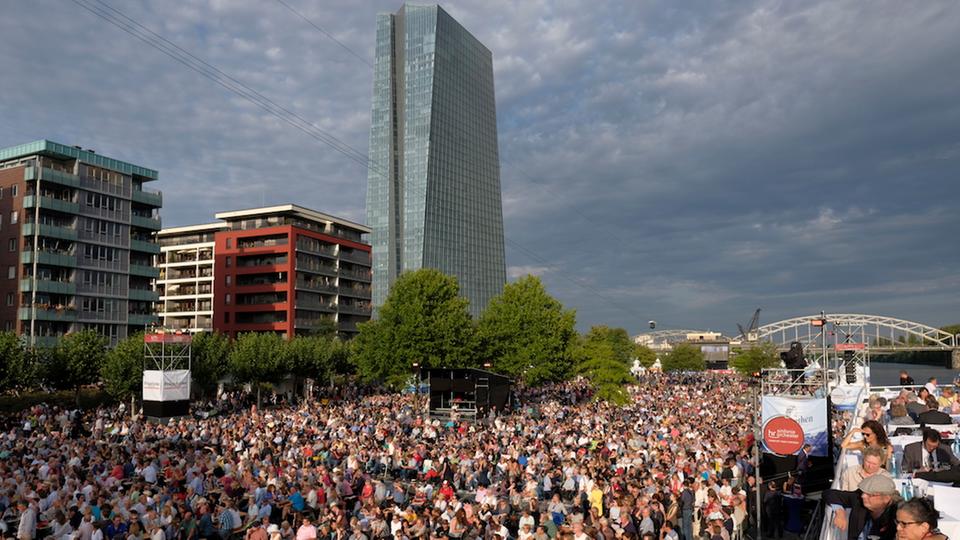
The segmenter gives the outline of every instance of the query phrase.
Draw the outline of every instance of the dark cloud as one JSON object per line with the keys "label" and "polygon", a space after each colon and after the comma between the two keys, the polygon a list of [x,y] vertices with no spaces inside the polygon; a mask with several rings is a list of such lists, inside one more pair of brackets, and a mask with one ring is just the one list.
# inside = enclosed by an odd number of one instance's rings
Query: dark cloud
{"label": "dark cloud", "polygon": [[[957,268],[960,258],[951,244],[960,226],[956,172],[960,163],[960,33],[960,7],[953,2],[659,2],[600,3],[571,0],[443,4],[494,52],[510,276],[537,273],[557,297],[578,311],[581,326],[603,323],[640,331],[651,317],[665,326],[731,329],[761,305],[766,321],[825,310],[872,312],[939,324],[959,322]],[[217,210],[291,201],[363,221],[366,172],[354,162],[68,2],[39,0],[9,4],[0,23],[1,146],[42,137],[92,147],[102,153],[160,169],[166,225],[208,221]],[[248,0],[149,0],[115,6],[364,154],[367,147],[372,73],[365,64],[275,2]],[[397,3],[306,2],[286,0],[349,47],[371,61],[376,12],[397,10]]]}

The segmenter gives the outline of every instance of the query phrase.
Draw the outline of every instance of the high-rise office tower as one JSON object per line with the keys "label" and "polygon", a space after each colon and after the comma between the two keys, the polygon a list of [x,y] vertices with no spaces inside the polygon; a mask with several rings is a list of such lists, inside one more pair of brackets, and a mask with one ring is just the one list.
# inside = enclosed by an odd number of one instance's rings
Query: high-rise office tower
{"label": "high-rise office tower", "polygon": [[485,308],[490,299],[501,292],[505,281],[503,229],[495,101],[491,52],[439,6],[404,6],[396,14],[380,14],[378,19],[368,178],[367,209],[374,265],[373,300],[375,307],[384,304],[390,286],[401,272],[428,267],[455,276],[474,316]]}

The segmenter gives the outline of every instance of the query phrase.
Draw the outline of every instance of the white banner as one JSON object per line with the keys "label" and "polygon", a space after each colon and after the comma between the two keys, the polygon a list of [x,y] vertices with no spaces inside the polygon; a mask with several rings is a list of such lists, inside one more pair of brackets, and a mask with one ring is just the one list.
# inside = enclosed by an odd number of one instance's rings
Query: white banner
{"label": "white banner", "polygon": [[771,396],[763,396],[761,409],[762,433],[761,441],[765,452],[783,455],[797,454],[806,443],[812,446],[811,456],[828,456],[828,433],[827,402],[825,398],[795,398]]}
{"label": "white banner", "polygon": [[156,370],[145,370],[143,374],[143,400],[148,401],[173,401],[188,400],[190,395],[190,370],[182,370],[161,371]]}

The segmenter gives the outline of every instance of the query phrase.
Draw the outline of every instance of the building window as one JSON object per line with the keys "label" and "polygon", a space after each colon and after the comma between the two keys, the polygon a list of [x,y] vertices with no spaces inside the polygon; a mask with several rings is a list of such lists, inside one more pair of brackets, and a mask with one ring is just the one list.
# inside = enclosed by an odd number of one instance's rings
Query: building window
{"label": "building window", "polygon": [[13,321],[5,321],[4,325],[6,331],[12,331],[13,329]]}
{"label": "building window", "polygon": [[223,322],[226,324],[229,324],[230,322],[230,312],[224,312]]}
{"label": "building window", "polygon": [[14,224],[18,223],[18,211],[12,211],[11,213],[10,224]]}
{"label": "building window", "polygon": [[225,267],[229,268],[230,267],[232,266],[232,258],[231,256],[227,256],[226,258],[225,256]]}
{"label": "building window", "polygon": [[8,266],[8,279],[15,279],[16,275],[16,267],[14,266]]}
{"label": "building window", "polygon": [[228,275],[225,275],[225,285],[227,286],[231,286],[232,284],[232,277],[230,274],[226,274]]}
{"label": "building window", "polygon": [[13,303],[14,297],[12,292],[8,292],[6,296],[6,305],[9,306],[13,306]]}
{"label": "building window", "polygon": [[8,241],[8,251],[12,252],[17,250],[17,239],[15,238],[10,238]]}
{"label": "building window", "polygon": [[231,249],[233,244],[232,239],[233,238],[226,238],[225,243],[225,245],[227,249]]}
{"label": "building window", "polygon": [[18,193],[18,185],[15,184],[11,186],[11,195],[12,197],[16,197]]}
{"label": "building window", "polygon": [[227,305],[231,304],[231,294],[227,293],[229,294],[225,294],[224,298],[225,302]]}

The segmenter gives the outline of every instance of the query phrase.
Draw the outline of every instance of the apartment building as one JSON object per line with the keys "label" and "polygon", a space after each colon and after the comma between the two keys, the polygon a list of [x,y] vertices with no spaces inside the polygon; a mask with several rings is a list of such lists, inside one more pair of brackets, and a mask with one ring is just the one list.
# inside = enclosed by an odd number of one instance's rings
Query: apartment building
{"label": "apartment building", "polygon": [[53,346],[67,333],[91,329],[107,337],[112,346],[129,334],[159,321],[152,310],[158,298],[153,281],[159,276],[154,260],[160,249],[152,235],[161,228],[159,213],[162,203],[161,193],[147,190],[144,185],[159,178],[154,170],[101,155],[92,150],[41,140],[0,150],[0,236],[7,249],[0,251],[0,265],[7,278],[0,280],[0,322],[4,330],[16,330],[30,346]]}
{"label": "apartment building", "polygon": [[328,321],[334,323],[341,336],[350,337],[357,332],[357,324],[371,317],[371,266],[370,247],[364,238],[371,231],[366,226],[292,204],[283,205],[217,213],[218,223],[166,229],[158,234],[161,247],[160,314],[165,326],[194,332],[213,329],[233,337],[242,332],[275,332],[288,338],[312,332]]}

